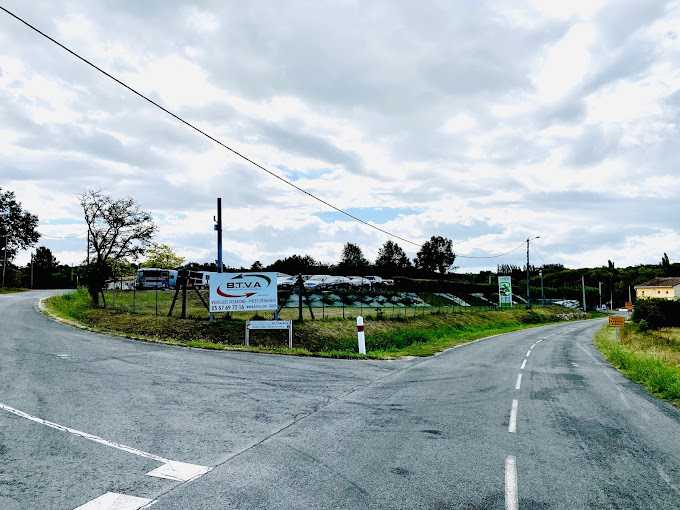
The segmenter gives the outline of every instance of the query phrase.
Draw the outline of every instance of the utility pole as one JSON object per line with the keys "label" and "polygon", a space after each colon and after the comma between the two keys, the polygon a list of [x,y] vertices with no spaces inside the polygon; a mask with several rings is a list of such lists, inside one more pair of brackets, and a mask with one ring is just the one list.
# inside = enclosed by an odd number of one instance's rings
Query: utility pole
{"label": "utility pole", "polygon": [[2,289],[4,289],[5,285],[5,277],[6,259],[6,255],[8,242],[8,238],[9,234],[4,234],[5,241],[4,245],[3,256],[3,261],[2,282]]}
{"label": "utility pole", "polygon": [[529,252],[530,240],[538,239],[540,236],[531,239],[527,237],[527,263],[526,270],[527,274],[526,278],[527,292],[527,300],[526,309],[531,309],[530,294],[530,285],[529,278],[530,274],[529,267],[530,269],[529,262]]}
{"label": "utility pole", "polygon": [[602,282],[598,282],[599,300],[600,310],[602,307]]}
{"label": "utility pole", "polygon": [[585,313],[586,309],[586,297],[585,290],[584,277],[582,274],[582,283],[583,301],[583,310]]}
{"label": "utility pole", "polygon": [[542,270],[539,270],[539,273],[541,281],[541,302],[543,306],[545,305],[544,294],[543,279],[543,275]]}
{"label": "utility pole", "polygon": [[222,217],[221,198],[217,198],[217,216],[215,228],[217,232],[217,272],[222,273],[223,262],[222,261]]}

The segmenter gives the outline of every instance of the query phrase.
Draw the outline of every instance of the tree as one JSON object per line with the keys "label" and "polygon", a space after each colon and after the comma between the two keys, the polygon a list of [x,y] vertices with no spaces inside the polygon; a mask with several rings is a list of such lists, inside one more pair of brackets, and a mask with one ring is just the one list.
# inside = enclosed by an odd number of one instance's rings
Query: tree
{"label": "tree", "polygon": [[437,272],[444,274],[450,270],[455,260],[456,255],[453,253],[451,240],[440,236],[433,236],[422,245],[414,260],[415,267],[429,272]]}
{"label": "tree", "polygon": [[262,271],[265,269],[260,261],[255,261],[252,265],[250,269],[252,271]]}
{"label": "tree", "polygon": [[146,258],[146,261],[142,263],[142,267],[158,268],[163,269],[173,269],[183,265],[185,261],[184,257],[180,257],[166,244],[152,243],[154,244],[143,253]]}
{"label": "tree", "polygon": [[43,246],[38,247],[32,260],[33,266],[33,275],[36,287],[50,287],[50,281],[59,264],[50,249]]}
{"label": "tree", "polygon": [[2,188],[0,188],[0,234],[3,251],[3,263],[12,261],[20,249],[26,249],[35,244],[41,235],[37,232],[38,217],[22,209],[21,204],[16,201],[14,193],[10,191],[2,192]]}
{"label": "tree", "polygon": [[404,251],[399,245],[388,239],[379,250],[375,265],[381,268],[398,269],[403,269],[411,267],[411,263]]}
{"label": "tree", "polygon": [[342,252],[341,260],[339,265],[342,270],[351,272],[367,268],[370,264],[368,260],[365,258],[361,249],[358,245],[349,242],[344,245]]}
{"label": "tree", "polygon": [[88,270],[88,290],[95,306],[99,304],[99,294],[102,290],[107,279],[112,273],[112,263],[122,262],[129,258],[135,260],[145,251],[157,229],[153,223],[151,214],[143,211],[133,199],[128,197],[115,200],[109,195],[104,194],[101,189],[87,191],[78,195],[84,214],[88,229],[88,260],[91,253],[95,259]]}

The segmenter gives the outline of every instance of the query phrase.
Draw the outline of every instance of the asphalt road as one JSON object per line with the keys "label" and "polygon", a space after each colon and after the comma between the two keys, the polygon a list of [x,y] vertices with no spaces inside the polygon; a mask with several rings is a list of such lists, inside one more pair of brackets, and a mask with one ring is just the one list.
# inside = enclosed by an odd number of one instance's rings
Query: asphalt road
{"label": "asphalt road", "polygon": [[680,413],[611,369],[594,347],[591,339],[603,321],[559,324],[488,338],[427,359],[391,362],[331,360],[195,350],[148,344],[89,333],[53,322],[34,311],[34,302],[46,292],[0,295],[0,509],[137,509],[149,504],[155,509],[324,509],[328,508],[433,509],[680,509]]}

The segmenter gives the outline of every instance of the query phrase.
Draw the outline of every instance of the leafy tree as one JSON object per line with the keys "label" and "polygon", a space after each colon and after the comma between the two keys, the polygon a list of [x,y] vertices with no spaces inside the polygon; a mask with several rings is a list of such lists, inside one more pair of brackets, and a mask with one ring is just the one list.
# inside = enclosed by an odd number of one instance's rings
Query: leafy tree
{"label": "leafy tree", "polygon": [[269,266],[269,270],[293,275],[298,274],[305,274],[322,267],[320,263],[315,260],[312,256],[308,255],[303,256],[295,254],[283,259],[278,260]]}
{"label": "leafy tree", "polygon": [[14,259],[19,249],[26,249],[35,244],[41,235],[37,232],[38,217],[22,209],[21,204],[16,201],[14,193],[10,191],[2,192],[2,188],[0,188],[0,234],[3,251],[2,256],[5,262],[10,262]]}
{"label": "leafy tree", "polygon": [[37,249],[32,261],[33,265],[33,275],[36,287],[49,287],[51,282],[50,281],[59,264],[57,260],[49,248],[40,245]]}
{"label": "leafy tree", "polygon": [[445,275],[452,267],[456,256],[453,252],[452,247],[452,241],[441,236],[433,236],[422,245],[414,260],[415,267],[429,272],[438,272]]}
{"label": "leafy tree", "polygon": [[347,271],[352,272],[362,270],[368,267],[370,263],[364,256],[362,250],[358,245],[348,242],[343,247],[341,259],[339,266],[342,271]]}
{"label": "leafy tree", "polygon": [[410,259],[407,257],[403,249],[397,244],[390,240],[387,240],[379,250],[375,265],[380,268],[399,269],[403,269],[411,267]]}
{"label": "leafy tree", "polygon": [[252,265],[250,269],[252,270],[250,271],[263,271],[264,269],[264,267],[261,262],[256,260]]}
{"label": "leafy tree", "polygon": [[147,267],[165,269],[173,269],[183,265],[185,259],[176,255],[174,251],[166,244],[153,243],[153,245],[144,252],[146,259],[147,260],[140,265],[143,267]]}
{"label": "leafy tree", "polygon": [[88,290],[95,306],[99,304],[99,294],[102,290],[106,281],[112,273],[112,263],[122,261],[128,258],[137,259],[145,251],[157,229],[153,223],[151,214],[143,211],[133,199],[128,197],[115,200],[109,195],[104,194],[101,189],[87,191],[79,195],[78,194],[88,228],[89,254],[94,256],[94,262],[90,265],[88,277]]}

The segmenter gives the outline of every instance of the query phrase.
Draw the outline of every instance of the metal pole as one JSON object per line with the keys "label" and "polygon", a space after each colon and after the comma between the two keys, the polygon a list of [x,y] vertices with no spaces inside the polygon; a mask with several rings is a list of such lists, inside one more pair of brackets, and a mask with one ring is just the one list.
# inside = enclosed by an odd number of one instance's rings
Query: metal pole
{"label": "metal pole", "polygon": [[527,288],[527,301],[526,308],[529,309],[531,308],[530,295],[529,271],[529,244],[530,240],[531,239],[527,238],[527,274],[526,278]]}
{"label": "metal pole", "polygon": [[6,258],[7,246],[8,242],[8,238],[9,234],[4,234],[5,242],[3,254],[3,262],[2,283],[2,287],[4,290],[5,284],[5,278]]}
{"label": "metal pole", "polygon": [[586,299],[585,290],[584,277],[582,274],[582,283],[583,301],[583,310],[585,313],[586,309]]}
{"label": "metal pole", "polygon": [[218,245],[217,250],[217,266],[218,264],[217,272],[222,273],[223,262],[222,261],[222,217],[221,198],[217,198],[217,241]]}
{"label": "metal pole", "polygon": [[539,271],[541,282],[541,299],[542,305],[545,305],[544,295],[543,278],[542,270]]}

